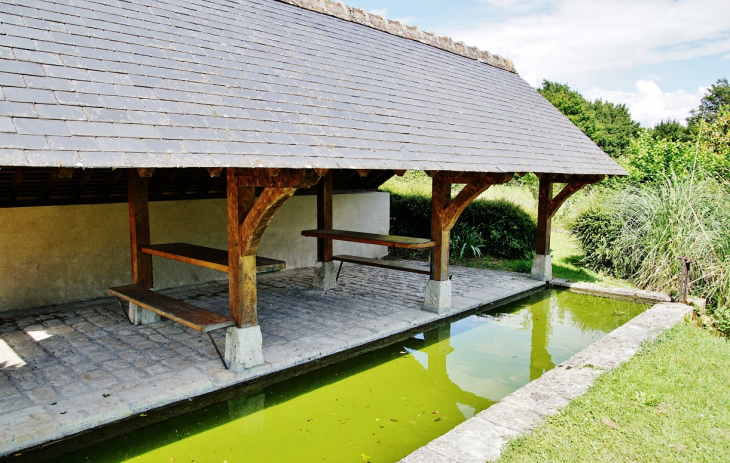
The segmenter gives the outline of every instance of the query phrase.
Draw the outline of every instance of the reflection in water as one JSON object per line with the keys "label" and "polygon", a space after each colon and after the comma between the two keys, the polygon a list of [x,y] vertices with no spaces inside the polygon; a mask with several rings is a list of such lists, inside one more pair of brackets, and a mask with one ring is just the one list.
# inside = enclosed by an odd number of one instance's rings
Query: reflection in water
{"label": "reflection in water", "polygon": [[409,339],[231,400],[154,425],[66,456],[56,461],[76,462],[81,461],[107,462],[128,461],[153,462],[211,461],[244,462],[323,461],[352,462],[372,461],[393,462],[441,435],[566,359],[645,309],[642,305],[551,290],[539,293],[486,314],[471,316],[436,328]]}
{"label": "reflection in water", "polygon": [[547,349],[547,337],[549,309],[543,304],[533,304],[529,309],[532,321],[531,338],[530,371],[530,381],[537,379],[544,373],[552,369],[555,365],[550,354]]}

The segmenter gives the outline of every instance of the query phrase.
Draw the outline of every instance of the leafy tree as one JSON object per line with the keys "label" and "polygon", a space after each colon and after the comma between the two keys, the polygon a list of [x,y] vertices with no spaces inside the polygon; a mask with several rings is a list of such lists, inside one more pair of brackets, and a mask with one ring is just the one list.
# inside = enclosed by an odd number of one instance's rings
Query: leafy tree
{"label": "leafy tree", "polygon": [[690,130],[678,121],[673,119],[669,119],[666,121],[662,120],[661,122],[655,125],[653,129],[649,129],[649,133],[654,139],[661,140],[665,140],[675,142],[684,142],[689,141],[693,138]]}
{"label": "leafy tree", "polygon": [[585,99],[582,94],[573,90],[567,85],[544,80],[538,91],[591,139],[603,150],[612,157],[617,158],[624,154],[630,146],[631,140],[639,135],[640,128],[638,123],[632,120],[628,110],[625,105],[597,100],[591,102]]}
{"label": "leafy tree", "polygon": [[730,85],[727,78],[721,78],[709,88],[707,93],[702,98],[699,108],[691,111],[691,116],[686,119],[691,129],[695,127],[703,120],[710,124],[714,123],[721,108],[730,104]]}

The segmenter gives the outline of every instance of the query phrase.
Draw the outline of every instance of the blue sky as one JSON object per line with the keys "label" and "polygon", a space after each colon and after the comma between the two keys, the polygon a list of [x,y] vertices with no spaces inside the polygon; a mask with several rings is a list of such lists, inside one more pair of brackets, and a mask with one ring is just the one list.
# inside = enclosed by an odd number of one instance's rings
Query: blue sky
{"label": "blue sky", "polygon": [[437,33],[512,59],[519,73],[534,87],[544,79],[567,83],[589,98],[601,98],[628,106],[634,118],[646,126],[651,126],[663,119],[673,118],[684,121],[689,111],[697,106],[707,87],[722,77],[730,78],[730,0],[391,0],[345,0],[346,4]]}

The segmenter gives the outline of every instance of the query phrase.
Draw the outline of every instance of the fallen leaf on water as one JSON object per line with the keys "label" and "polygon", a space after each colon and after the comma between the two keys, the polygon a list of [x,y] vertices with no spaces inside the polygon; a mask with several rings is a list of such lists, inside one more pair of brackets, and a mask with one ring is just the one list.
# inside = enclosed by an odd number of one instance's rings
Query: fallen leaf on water
{"label": "fallen leaf on water", "polygon": [[431,413],[433,414],[438,414],[439,412],[438,411],[434,411],[434,412]]}
{"label": "fallen leaf on water", "polygon": [[390,418],[392,419],[389,419],[393,422],[397,422],[397,419]]}
{"label": "fallen leaf on water", "polygon": [[364,461],[369,462],[371,457],[366,455],[367,454],[362,453],[361,456],[362,457]]}
{"label": "fallen leaf on water", "polygon": [[437,418],[433,421],[436,422],[437,422],[441,420],[440,416],[439,418]]}
{"label": "fallen leaf on water", "polygon": [[610,427],[615,429],[618,428],[618,425],[609,418],[603,418],[602,421],[603,424]]}

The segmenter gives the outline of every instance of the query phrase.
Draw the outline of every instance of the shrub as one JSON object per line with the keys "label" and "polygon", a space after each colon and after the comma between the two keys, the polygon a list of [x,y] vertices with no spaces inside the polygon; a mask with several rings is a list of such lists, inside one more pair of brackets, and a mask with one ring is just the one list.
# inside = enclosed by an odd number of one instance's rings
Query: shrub
{"label": "shrub", "polygon": [[481,249],[485,247],[480,233],[474,228],[462,223],[452,229],[450,240],[450,251],[452,256],[458,255],[459,258],[470,257],[481,257],[482,253]]}
{"label": "shrub", "polygon": [[728,185],[711,178],[699,181],[690,178],[680,179],[675,176],[656,183],[625,188],[606,196],[601,209],[591,209],[581,214],[571,229],[586,253],[586,263],[595,268],[606,271],[620,278],[629,278],[637,287],[670,292],[678,288],[680,269],[679,257],[686,256],[691,259],[690,277],[692,294],[706,298],[719,327],[724,327],[726,333],[730,332],[730,311],[723,308],[730,306],[730,200],[727,189]]}
{"label": "shrub", "polygon": [[[483,252],[496,257],[513,258],[524,258],[535,252],[536,222],[528,213],[512,203],[505,200],[474,200],[465,210],[459,219],[459,223],[471,228],[481,236],[484,245]],[[413,194],[402,194],[391,192],[391,234],[428,238],[430,237],[431,215],[431,198],[425,195]]]}
{"label": "shrub", "polygon": [[[621,224],[616,212],[605,207],[595,206],[582,212],[571,225],[571,231],[577,238],[585,253],[583,261],[586,266],[598,271],[605,271],[614,275],[622,273],[617,270],[613,255],[616,248],[616,242],[620,235],[621,229]],[[629,275],[622,275],[619,277],[624,278]]]}

